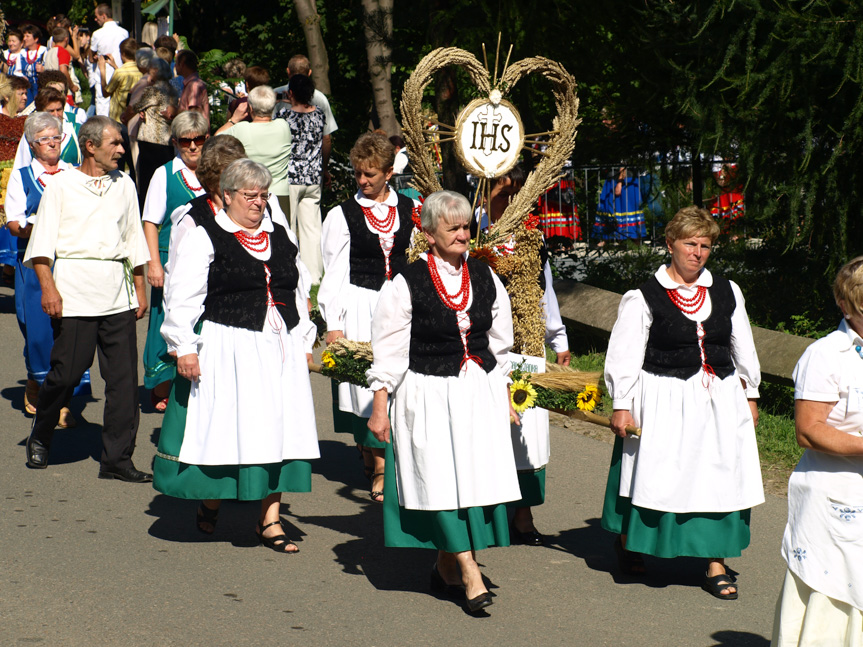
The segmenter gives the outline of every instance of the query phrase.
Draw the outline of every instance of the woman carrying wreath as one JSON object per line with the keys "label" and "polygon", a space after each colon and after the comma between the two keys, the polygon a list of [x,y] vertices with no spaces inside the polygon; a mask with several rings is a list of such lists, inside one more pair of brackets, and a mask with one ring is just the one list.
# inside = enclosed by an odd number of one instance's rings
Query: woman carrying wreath
{"label": "woman carrying wreath", "polygon": [[[381,289],[407,267],[407,254],[415,229],[415,216],[420,208],[418,203],[397,193],[388,184],[393,173],[394,147],[385,136],[375,133],[366,133],[359,138],[349,153],[358,187],[356,195],[330,211],[324,222],[322,232],[322,250],[325,272],[318,294],[318,303],[327,325],[327,345],[340,338],[356,341],[370,341],[372,337],[372,319]],[[334,416],[337,432],[351,433],[363,453],[372,501],[381,502],[384,498],[384,443],[368,431],[367,421],[372,412],[373,395],[369,389],[344,383],[336,388],[334,383]],[[336,396],[338,400],[338,413],[335,404]]]}
{"label": "woman carrying wreath", "polygon": [[863,259],[861,255],[839,270],[833,286],[834,298],[844,317],[837,330],[808,347],[794,369],[796,434],[798,442],[806,451],[789,479],[788,496],[788,520],[782,543],[782,554],[788,568],[776,610],[772,647],[798,647],[808,645],[838,645],[849,647],[863,645],[863,511],[863,325]]}
{"label": "woman carrying wreath", "polygon": [[[447,190],[429,195],[422,209],[422,229],[431,249],[410,265],[382,291],[372,324],[373,365],[366,375],[375,398],[369,428],[379,441],[388,442],[384,510],[384,529],[386,546],[430,548],[439,551],[431,575],[432,591],[464,601],[469,612],[476,612],[492,603],[475,558],[475,551],[492,546],[510,545],[505,503],[521,498],[510,436],[510,417],[517,419],[509,399],[509,352],[513,342],[509,298],[502,284],[486,264],[467,257],[470,235],[471,207],[465,197]],[[393,398],[388,416],[389,393]]]}
{"label": "woman carrying wreath", "polygon": [[[737,599],[738,592],[734,577],[725,570],[724,558],[739,556],[750,541],[750,508],[764,501],[755,433],[760,368],[742,295],[737,285],[704,269],[720,228],[705,209],[690,206],[678,212],[666,228],[666,240],[671,257],[646,283],[623,296],[606,355],[605,378],[613,403],[612,430],[617,434],[603,508],[602,527],[619,535],[615,545],[622,572],[633,576],[645,573],[643,554],[666,558],[687,556],[707,558],[708,566],[702,588],[721,600]],[[626,425],[642,427],[642,437],[626,436]]]}
{"label": "woman carrying wreath", "polygon": [[159,331],[165,316],[162,293],[165,279],[164,266],[168,259],[171,225],[171,215],[176,208],[205,193],[195,174],[203,145],[209,136],[209,121],[199,111],[186,111],[175,118],[171,124],[172,139],[177,155],[172,161],[156,169],[150,182],[142,214],[143,226],[151,257],[146,276],[152,288],[147,340],[143,356],[144,372],[144,387],[151,390],[151,401],[156,411],[163,413],[166,409],[171,380],[174,376],[174,366],[164,360],[166,345]]}
{"label": "woman carrying wreath", "polygon": [[[203,500],[197,514],[198,529],[209,535],[214,531],[221,499],[261,500],[261,512],[255,532],[263,545],[279,553],[298,553],[298,547],[286,537],[280,524],[281,492],[310,492],[312,471],[307,459],[319,458],[319,453],[308,366],[316,330],[308,315],[306,299],[301,283],[298,253],[284,226],[272,222],[265,213],[271,176],[266,167],[245,158],[232,162],[219,179],[224,207],[185,235],[171,271],[162,333],[171,352],[177,356],[177,377],[162,432],[155,467],[154,488],[173,497]],[[185,422],[182,415],[173,416],[172,408],[186,409]]]}

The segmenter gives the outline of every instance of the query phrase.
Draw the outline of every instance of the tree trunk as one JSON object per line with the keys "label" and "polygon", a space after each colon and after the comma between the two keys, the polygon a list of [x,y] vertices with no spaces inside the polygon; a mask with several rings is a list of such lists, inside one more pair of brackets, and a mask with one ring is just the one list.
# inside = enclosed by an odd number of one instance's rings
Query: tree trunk
{"label": "tree trunk", "polygon": [[329,68],[328,57],[320,27],[320,17],[317,12],[315,0],[294,0],[299,20],[302,25],[306,38],[309,60],[312,71],[312,76],[316,89],[329,96],[331,90],[328,76]]}
{"label": "tree trunk", "polygon": [[389,136],[401,134],[401,127],[396,117],[392,96],[391,84],[393,21],[393,0],[363,0],[364,14],[364,26],[369,72],[373,91],[375,110],[381,127]]}

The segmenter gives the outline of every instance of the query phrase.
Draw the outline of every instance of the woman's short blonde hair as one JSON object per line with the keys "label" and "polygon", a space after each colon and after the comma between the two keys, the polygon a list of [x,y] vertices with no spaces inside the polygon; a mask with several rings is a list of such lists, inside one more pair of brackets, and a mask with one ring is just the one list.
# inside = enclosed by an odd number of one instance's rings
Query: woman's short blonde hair
{"label": "woman's short blonde hair", "polygon": [[834,297],[838,306],[843,300],[847,314],[863,314],[863,256],[858,256],[842,267],[837,274],[833,287]]}
{"label": "woman's short blonde hair", "polygon": [[678,240],[696,237],[708,237],[714,244],[721,230],[715,220],[706,209],[695,206],[689,206],[678,211],[666,227],[665,232],[667,241],[672,243]]}
{"label": "woman's short blonde hair", "polygon": [[350,160],[354,170],[375,168],[386,171],[393,167],[395,156],[395,148],[386,136],[371,131],[360,136],[350,151]]}

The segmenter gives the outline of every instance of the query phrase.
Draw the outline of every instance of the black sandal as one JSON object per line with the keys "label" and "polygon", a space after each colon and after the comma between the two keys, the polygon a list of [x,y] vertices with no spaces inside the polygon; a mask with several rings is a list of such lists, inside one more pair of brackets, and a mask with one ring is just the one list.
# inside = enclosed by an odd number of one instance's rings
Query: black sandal
{"label": "black sandal", "polygon": [[[214,533],[219,513],[219,508],[213,509],[209,508],[202,502],[199,507],[196,514],[196,524],[199,531],[204,534],[211,535]],[[212,528],[209,530],[205,529],[202,524],[207,524]]]}
{"label": "black sandal", "polygon": [[[267,528],[281,524],[281,519],[277,521],[261,526],[261,522],[258,522],[256,533],[260,541],[264,546],[282,554],[294,554],[299,552],[299,548],[294,543],[289,540],[285,534],[281,534],[270,537],[263,536],[263,533]],[[293,546],[297,550],[286,550],[289,546]]]}
{"label": "black sandal", "polygon": [[383,490],[377,491],[373,489],[374,479],[379,476],[384,478],[384,473],[373,473],[370,479],[371,488],[370,491],[370,498],[374,501],[378,503],[383,503],[384,492]]}
{"label": "black sandal", "polygon": [[626,550],[623,545],[621,536],[619,534],[614,544],[615,553],[617,554],[618,566],[621,572],[628,576],[638,576],[646,574],[645,563],[641,554]]}
{"label": "black sandal", "polygon": [[[702,585],[702,589],[720,600],[734,600],[738,599],[738,593],[739,589],[735,578],[731,575],[727,573],[722,573],[711,577],[706,575]],[[723,594],[722,591],[733,587],[736,591]]]}

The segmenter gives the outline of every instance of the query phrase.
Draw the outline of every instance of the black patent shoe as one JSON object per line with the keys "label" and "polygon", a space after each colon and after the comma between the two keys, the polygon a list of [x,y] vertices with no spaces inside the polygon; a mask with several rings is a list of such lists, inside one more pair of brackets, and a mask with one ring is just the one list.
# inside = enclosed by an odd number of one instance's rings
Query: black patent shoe
{"label": "black patent shoe", "polygon": [[41,442],[31,437],[26,441],[26,463],[28,467],[36,469],[45,469],[48,465],[48,457],[49,451],[47,446]]}
{"label": "black patent shoe", "polygon": [[431,572],[430,579],[430,588],[432,592],[444,597],[452,599],[460,600],[465,598],[465,587],[462,585],[456,585],[447,583],[438,571],[437,564],[435,563]]}
{"label": "black patent shoe", "polygon": [[510,543],[513,545],[540,546],[545,546],[545,537],[535,529],[527,532],[518,531],[513,525],[510,525]]}
{"label": "black patent shoe", "polygon": [[101,468],[98,475],[99,479],[114,479],[132,483],[148,483],[152,481],[152,475],[148,473],[139,470],[133,467],[111,468]]}
{"label": "black patent shoe", "polygon": [[465,602],[465,609],[472,614],[477,612],[493,604],[492,594],[489,592],[485,592],[471,599],[467,599]]}

